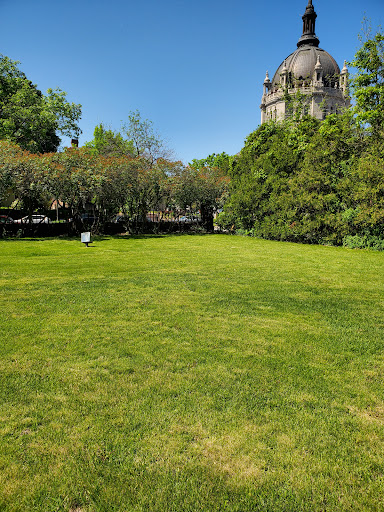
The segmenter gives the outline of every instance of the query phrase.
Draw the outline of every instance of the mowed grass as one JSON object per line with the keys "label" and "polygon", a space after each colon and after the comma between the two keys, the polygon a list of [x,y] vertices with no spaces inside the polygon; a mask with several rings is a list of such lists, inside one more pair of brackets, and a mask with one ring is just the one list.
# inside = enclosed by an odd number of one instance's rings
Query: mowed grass
{"label": "mowed grass", "polygon": [[100,238],[88,250],[76,240],[0,240],[0,511],[240,511],[384,511],[384,253],[299,245],[220,235],[204,236],[183,236]]}

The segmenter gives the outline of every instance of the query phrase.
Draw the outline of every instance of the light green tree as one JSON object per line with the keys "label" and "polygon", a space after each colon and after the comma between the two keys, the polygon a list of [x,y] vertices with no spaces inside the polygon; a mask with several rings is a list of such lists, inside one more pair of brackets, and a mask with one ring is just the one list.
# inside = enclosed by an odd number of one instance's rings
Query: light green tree
{"label": "light green tree", "polygon": [[352,77],[351,82],[352,91],[356,102],[355,110],[358,120],[364,123],[369,123],[374,134],[382,132],[384,125],[384,35],[380,30],[372,37],[370,37],[369,29],[366,36],[366,41],[362,43],[361,48],[357,51],[353,60],[350,64],[357,69],[356,75]]}
{"label": "light green tree", "polygon": [[147,119],[142,119],[140,112],[137,110],[129,113],[127,123],[123,124],[123,131],[127,139],[133,143],[136,156],[144,156],[149,162],[152,166],[158,158],[169,159],[172,155],[172,151],[167,147],[163,139],[154,131],[153,122]]}
{"label": "light green tree", "polygon": [[110,129],[107,129],[101,122],[94,130],[94,137],[92,141],[86,143],[84,146],[90,148],[94,154],[106,156],[135,156],[135,148],[132,141],[124,139],[120,132],[116,132]]}

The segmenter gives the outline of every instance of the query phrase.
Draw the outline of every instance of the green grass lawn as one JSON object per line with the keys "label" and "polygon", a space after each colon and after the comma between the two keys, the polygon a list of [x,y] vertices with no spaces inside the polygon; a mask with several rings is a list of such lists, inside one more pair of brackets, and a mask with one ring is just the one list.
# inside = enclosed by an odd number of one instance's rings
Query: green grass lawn
{"label": "green grass lawn", "polygon": [[225,235],[99,238],[88,250],[76,240],[2,240],[0,248],[0,511],[162,511],[253,511],[384,511],[384,253],[281,243]]}

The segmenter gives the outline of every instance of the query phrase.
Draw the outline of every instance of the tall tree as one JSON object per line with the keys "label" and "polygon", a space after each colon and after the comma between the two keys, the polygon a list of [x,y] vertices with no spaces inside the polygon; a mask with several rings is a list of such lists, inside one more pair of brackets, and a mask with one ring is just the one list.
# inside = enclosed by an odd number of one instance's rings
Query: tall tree
{"label": "tall tree", "polygon": [[13,189],[15,173],[15,162],[19,160],[23,154],[23,151],[15,143],[0,140],[0,206],[4,204],[4,202],[9,196]]}
{"label": "tall tree", "polygon": [[78,123],[81,116],[81,106],[67,101],[65,92],[59,89],[48,89],[47,94],[43,95],[18,67],[18,62],[0,54],[0,138],[15,142],[22,148],[34,153],[39,153],[56,151],[60,143],[59,134],[66,136],[78,136],[81,132]]}
{"label": "tall tree", "polygon": [[135,153],[135,148],[132,141],[125,139],[120,132],[116,132],[110,129],[107,129],[101,122],[94,130],[94,137],[92,141],[86,143],[84,146],[90,148],[94,154],[105,156],[114,156],[118,157],[125,156],[133,156]]}
{"label": "tall tree", "polygon": [[356,111],[358,120],[371,125],[373,133],[376,135],[383,131],[384,127],[384,34],[379,31],[371,38],[368,31],[367,39],[356,53],[354,59],[351,63],[358,71],[351,81],[352,90],[356,101]]}
{"label": "tall tree", "polygon": [[155,131],[154,132],[153,122],[146,119],[142,119],[140,112],[137,110],[129,113],[128,122],[123,125],[123,130],[128,140],[133,142],[136,156],[142,156],[148,159],[150,165],[153,165],[156,160],[160,158],[169,159],[172,152],[167,148],[165,143]]}
{"label": "tall tree", "polygon": [[[233,158],[224,152],[220,154],[212,154],[203,159],[193,159],[187,170],[190,175],[195,197],[195,201],[200,211],[202,226],[208,231],[213,231],[214,227],[213,220],[216,213],[223,207],[228,194],[229,177],[229,172],[231,168]],[[190,184],[187,188],[191,189]]]}

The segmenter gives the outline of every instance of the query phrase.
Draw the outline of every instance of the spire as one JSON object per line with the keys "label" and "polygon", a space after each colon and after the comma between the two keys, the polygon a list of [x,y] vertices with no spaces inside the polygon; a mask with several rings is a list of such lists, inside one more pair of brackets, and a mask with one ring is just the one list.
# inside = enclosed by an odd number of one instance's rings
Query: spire
{"label": "spire", "polygon": [[315,23],[317,16],[312,3],[312,0],[308,0],[308,4],[305,11],[304,15],[302,16],[303,22],[303,33],[297,44],[298,48],[299,47],[305,44],[313,46],[318,47],[319,43],[319,39],[316,37],[315,30]]}
{"label": "spire", "polygon": [[315,67],[316,71],[318,69],[323,69],[320,61],[320,55],[317,55],[317,61]]}
{"label": "spire", "polygon": [[267,70],[265,79],[263,83],[263,97],[268,94],[269,91],[271,86],[271,81],[270,81],[268,72]]}
{"label": "spire", "polygon": [[282,69],[280,73],[280,83],[284,88],[287,87],[288,83],[288,74],[289,74],[288,70],[286,66],[286,60],[284,60],[284,64]]}
{"label": "spire", "polygon": [[340,75],[339,84],[340,90],[341,88],[343,92],[345,97],[348,96],[348,70],[346,61],[344,61],[344,65]]}

